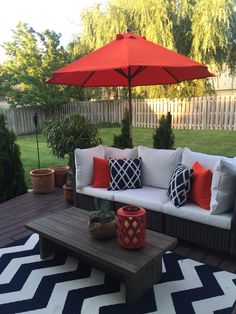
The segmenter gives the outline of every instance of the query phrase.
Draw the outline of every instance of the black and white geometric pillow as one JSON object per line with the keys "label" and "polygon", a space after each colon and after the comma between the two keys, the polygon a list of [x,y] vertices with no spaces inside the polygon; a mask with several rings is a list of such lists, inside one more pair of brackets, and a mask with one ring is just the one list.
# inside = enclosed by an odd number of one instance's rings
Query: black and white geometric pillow
{"label": "black and white geometric pillow", "polygon": [[172,175],[169,184],[168,191],[168,195],[171,199],[173,203],[176,207],[179,207],[184,204],[187,200],[189,191],[190,191],[191,176],[193,175],[193,170],[188,168],[181,164],[179,164]]}
{"label": "black and white geometric pillow", "polygon": [[141,158],[137,158],[133,159],[109,159],[110,171],[110,175],[111,177],[110,182],[110,186],[107,190],[118,190],[131,189],[140,188],[142,187],[141,178],[141,162],[142,162]]}

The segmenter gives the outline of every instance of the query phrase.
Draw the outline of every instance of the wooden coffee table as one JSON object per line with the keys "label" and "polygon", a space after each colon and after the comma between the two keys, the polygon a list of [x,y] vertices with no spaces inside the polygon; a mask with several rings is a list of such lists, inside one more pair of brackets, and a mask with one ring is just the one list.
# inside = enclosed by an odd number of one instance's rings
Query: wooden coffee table
{"label": "wooden coffee table", "polygon": [[160,279],[162,272],[162,255],[167,251],[172,249],[176,246],[177,242],[175,238],[155,232],[147,230],[147,241],[143,248],[136,250],[128,250],[119,246],[116,238],[104,240],[97,240],[91,237],[87,227],[88,221],[88,212],[74,207],[70,208],[33,221],[26,224],[27,228],[39,234],[40,240],[40,255],[42,259],[46,258],[58,249],[66,249],[76,254],[79,259],[86,262],[93,267],[97,268],[125,282],[126,288],[126,301],[129,305],[135,302]]}

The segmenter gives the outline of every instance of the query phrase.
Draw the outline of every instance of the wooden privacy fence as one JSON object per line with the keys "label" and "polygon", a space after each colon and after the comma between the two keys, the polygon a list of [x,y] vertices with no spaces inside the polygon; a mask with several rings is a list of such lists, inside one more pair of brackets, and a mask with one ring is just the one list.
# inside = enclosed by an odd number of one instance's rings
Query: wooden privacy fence
{"label": "wooden privacy fence", "polygon": [[[133,117],[133,127],[157,128],[161,115],[171,112],[172,116],[172,126],[176,129],[190,129],[223,130],[236,130],[236,96],[213,96],[178,99],[132,99]],[[73,102],[65,105],[51,113],[42,110],[38,111],[39,123],[40,128],[43,121],[51,117],[55,118],[63,116],[70,116],[77,113],[80,113],[94,123],[105,122],[115,123],[116,122],[120,123],[123,117],[124,109],[128,106],[128,102],[124,100],[112,100],[106,101],[87,101]],[[7,108],[0,109],[5,115],[8,127],[13,130],[18,134],[24,134],[34,132],[33,116],[35,109],[28,107],[21,107],[12,109]]]}

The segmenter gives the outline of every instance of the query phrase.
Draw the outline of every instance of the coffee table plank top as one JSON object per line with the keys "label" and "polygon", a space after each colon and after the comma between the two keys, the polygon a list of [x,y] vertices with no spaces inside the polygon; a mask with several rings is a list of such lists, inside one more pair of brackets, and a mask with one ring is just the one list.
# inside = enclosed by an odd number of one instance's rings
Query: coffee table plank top
{"label": "coffee table plank top", "polygon": [[27,228],[52,241],[58,244],[74,251],[80,256],[87,258],[103,265],[120,272],[127,276],[135,274],[148,264],[152,262],[155,258],[174,248],[177,243],[176,239],[172,237],[148,230],[147,231],[147,240],[145,245],[143,248],[136,250],[127,250],[119,246],[116,238],[104,240],[99,240],[92,238],[88,230],[88,212],[74,207],[37,219],[25,225]]}

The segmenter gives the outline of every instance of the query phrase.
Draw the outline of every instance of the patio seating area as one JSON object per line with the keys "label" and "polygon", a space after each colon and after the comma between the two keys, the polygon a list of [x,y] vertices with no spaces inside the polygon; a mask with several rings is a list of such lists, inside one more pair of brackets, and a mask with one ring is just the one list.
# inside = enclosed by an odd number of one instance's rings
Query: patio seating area
{"label": "patio seating area", "polygon": [[[1,216],[0,221],[0,245],[3,246],[29,235],[31,232],[25,228],[25,224],[37,218],[71,207],[71,205],[65,202],[62,189],[56,188],[51,194],[35,194],[31,192],[15,198],[4,203],[0,204],[0,212]],[[218,267],[227,271],[236,273],[236,258],[219,252],[201,247],[196,245],[181,241],[178,244],[174,251],[179,254],[204,263],[209,265]]]}

